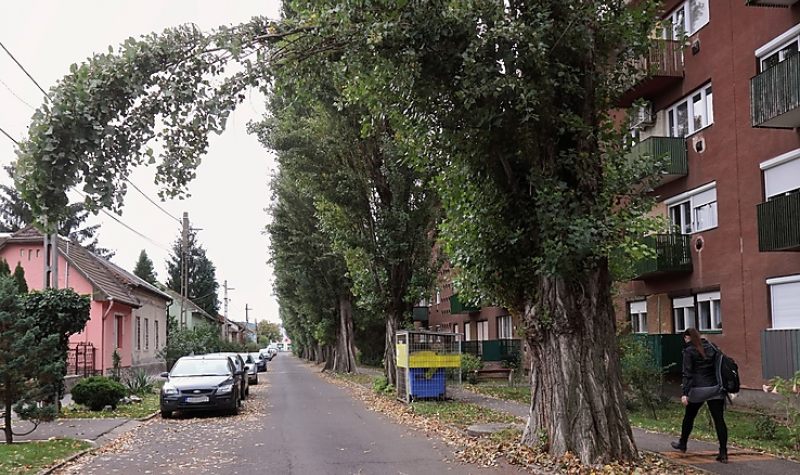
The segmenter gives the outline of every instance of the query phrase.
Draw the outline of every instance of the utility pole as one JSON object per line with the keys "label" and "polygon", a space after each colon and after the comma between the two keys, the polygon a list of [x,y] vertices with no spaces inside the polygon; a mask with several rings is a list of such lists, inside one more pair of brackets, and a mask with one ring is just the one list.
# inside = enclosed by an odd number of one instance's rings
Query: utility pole
{"label": "utility pole", "polygon": [[[247,303],[245,306],[245,319],[246,323],[245,328],[246,326],[246,332],[245,330],[246,335],[250,332],[249,323],[249,310],[253,310]],[[254,338],[255,341],[257,341],[257,338]],[[255,334],[255,332],[252,333]]]}
{"label": "utility pole", "polygon": [[188,212],[183,212],[182,220],[181,259],[181,293],[180,316],[180,328],[186,328],[187,321],[186,316],[186,309],[185,302],[188,297],[188,258],[189,252],[188,248],[189,240],[189,223]]}
{"label": "utility pole", "polygon": [[[58,235],[56,231],[53,233],[44,233],[43,238],[44,265],[43,274],[43,288],[58,288]],[[46,216],[44,219],[44,229],[48,229]]]}
{"label": "utility pole", "polygon": [[224,316],[225,320],[223,330],[225,333],[226,340],[227,338],[228,312],[228,302],[229,304],[228,292],[235,289],[228,286],[227,280],[224,280]]}

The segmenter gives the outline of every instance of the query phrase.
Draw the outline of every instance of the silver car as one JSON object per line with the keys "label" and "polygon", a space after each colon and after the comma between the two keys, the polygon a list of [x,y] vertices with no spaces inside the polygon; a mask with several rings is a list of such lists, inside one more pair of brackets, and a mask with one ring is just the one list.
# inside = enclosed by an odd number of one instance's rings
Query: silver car
{"label": "silver car", "polygon": [[249,384],[258,385],[258,361],[254,358],[252,353],[240,353],[241,358],[244,360]]}

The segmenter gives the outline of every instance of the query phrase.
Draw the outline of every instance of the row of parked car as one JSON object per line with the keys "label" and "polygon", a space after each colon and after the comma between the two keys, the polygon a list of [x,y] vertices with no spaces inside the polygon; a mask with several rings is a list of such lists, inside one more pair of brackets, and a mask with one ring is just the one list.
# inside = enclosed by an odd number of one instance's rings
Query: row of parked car
{"label": "row of parked car", "polygon": [[244,401],[249,395],[249,384],[258,384],[258,373],[267,371],[267,363],[273,359],[277,352],[275,348],[265,348],[258,352],[242,353],[226,352],[180,357],[171,370],[162,374],[167,380],[161,389],[160,404],[162,418],[170,418],[174,412],[221,410],[237,415]]}

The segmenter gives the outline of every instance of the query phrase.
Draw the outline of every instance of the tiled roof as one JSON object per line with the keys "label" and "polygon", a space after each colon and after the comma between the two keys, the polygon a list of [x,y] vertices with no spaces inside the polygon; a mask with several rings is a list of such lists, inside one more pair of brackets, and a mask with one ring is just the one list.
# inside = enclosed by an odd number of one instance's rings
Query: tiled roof
{"label": "tiled roof", "polygon": [[[186,298],[185,302],[190,311],[195,313],[199,313],[206,318],[217,323],[219,323],[218,319],[212,316],[192,301]],[[179,303],[182,298],[180,294],[171,289],[165,289],[164,293],[165,292],[174,302]]]}

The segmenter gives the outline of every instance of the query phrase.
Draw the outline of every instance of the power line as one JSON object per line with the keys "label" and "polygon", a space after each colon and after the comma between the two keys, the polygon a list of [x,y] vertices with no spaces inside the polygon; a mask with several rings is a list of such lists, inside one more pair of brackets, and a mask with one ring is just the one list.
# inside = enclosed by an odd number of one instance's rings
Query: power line
{"label": "power line", "polygon": [[163,208],[146,194],[131,181],[127,178],[124,179],[128,183],[138,192],[152,204],[155,206],[165,214],[179,223],[182,223],[182,221],[167,211]]}
{"label": "power line", "polygon": [[17,65],[28,77],[38,88],[44,95],[48,100],[52,100],[48,94],[25,68],[3,44],[4,43],[0,42],[0,46],[11,58]]}
{"label": "power line", "polygon": [[0,84],[1,84],[16,98],[22,103],[29,107],[30,109],[35,110],[35,107],[30,104],[17,94],[16,93],[10,86],[1,79],[0,80]]}
{"label": "power line", "polygon": [[19,142],[15,139],[7,132],[4,129],[0,128],[0,132],[3,134],[16,145],[18,146],[19,144]]}

